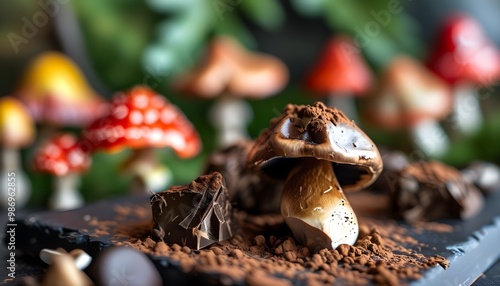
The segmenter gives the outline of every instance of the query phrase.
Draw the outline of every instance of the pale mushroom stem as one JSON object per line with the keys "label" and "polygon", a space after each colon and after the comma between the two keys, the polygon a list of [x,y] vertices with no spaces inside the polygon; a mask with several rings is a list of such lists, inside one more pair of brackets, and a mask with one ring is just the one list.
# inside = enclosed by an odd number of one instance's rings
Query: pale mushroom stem
{"label": "pale mushroom stem", "polygon": [[447,135],[437,120],[429,119],[420,121],[413,126],[410,131],[410,135],[412,140],[420,150],[430,157],[436,158],[441,156],[445,154],[448,149],[450,144],[449,139]]}
{"label": "pale mushroom stem", "polygon": [[453,91],[453,98],[452,127],[465,135],[471,135],[477,131],[481,126],[483,121],[483,117],[480,103],[476,94],[476,86],[468,83],[464,83],[456,86]]}
{"label": "pale mushroom stem", "polygon": [[31,183],[28,177],[25,173],[22,167],[20,154],[18,149],[5,147],[0,149],[0,157],[1,155],[0,165],[2,188],[2,193],[0,196],[0,201],[2,202],[2,206],[7,206],[10,190],[8,191],[9,183],[12,183],[15,191],[15,200],[17,208],[22,208],[27,204],[31,195],[32,189]]}
{"label": "pale mushroom stem", "polygon": [[327,98],[327,106],[332,107],[334,107],[340,110],[350,119],[356,122],[358,122],[359,117],[356,105],[355,98],[353,98],[351,94],[340,94],[336,93],[334,94],[330,94]]}
{"label": "pale mushroom stem", "polygon": [[249,138],[247,127],[253,116],[251,107],[248,102],[240,98],[236,98],[228,95],[222,97],[214,103],[210,110],[209,118],[214,127],[217,131],[217,143],[218,147],[226,147],[231,145],[240,140],[247,139]]}
{"label": "pale mushroom stem", "polygon": [[76,209],[84,205],[84,200],[78,189],[78,186],[80,182],[80,175],[76,173],[70,173],[60,176],[55,176],[53,180],[54,188],[50,198],[49,199],[49,206],[51,209],[60,211]]}
{"label": "pale mushroom stem", "polygon": [[134,149],[131,157],[123,164],[122,169],[125,172],[129,173],[133,176],[130,191],[131,194],[144,194],[152,192],[154,193],[166,190],[172,182],[173,176],[171,170],[167,167],[159,163],[156,156],[154,148],[142,148],[140,149]]}
{"label": "pale mushroom stem", "polygon": [[294,170],[290,173],[284,186],[281,199],[281,212],[296,239],[306,246],[314,253],[323,248],[334,249],[341,244],[354,244],[357,238],[359,229],[356,216],[349,203],[334,173],[332,162],[310,158],[301,158]]}

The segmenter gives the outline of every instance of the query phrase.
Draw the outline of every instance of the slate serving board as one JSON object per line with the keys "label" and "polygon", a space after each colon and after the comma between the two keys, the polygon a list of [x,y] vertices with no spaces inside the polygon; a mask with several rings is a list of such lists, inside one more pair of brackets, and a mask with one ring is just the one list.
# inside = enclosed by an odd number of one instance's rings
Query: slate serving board
{"label": "slate serving board", "polygon": [[[62,247],[67,249],[82,248],[92,256],[96,256],[101,250],[130,238],[117,236],[121,228],[133,228],[140,225],[144,226],[144,222],[150,220],[149,205],[149,196],[135,196],[94,203],[81,209],[64,212],[42,212],[29,215],[17,222],[16,247],[27,256],[38,257],[39,251],[44,248],[53,248]],[[488,194],[485,207],[481,213],[468,221],[450,220],[442,222],[454,226],[455,230],[448,233],[417,230],[408,225],[402,224],[415,239],[428,246],[419,248],[419,252],[429,256],[437,254],[447,258],[450,262],[450,267],[445,270],[439,265],[424,272],[423,278],[417,281],[410,281],[410,285],[470,285],[482,274],[496,262],[500,255],[500,192]],[[176,284],[191,283],[199,283],[207,281],[216,281],[217,277],[206,274],[195,276],[189,276],[183,273],[177,263],[165,257],[148,255],[161,271],[163,280]],[[105,223],[99,225],[90,223],[94,220]],[[122,211],[117,211],[117,206],[121,207]],[[132,210],[144,210],[136,213]]]}

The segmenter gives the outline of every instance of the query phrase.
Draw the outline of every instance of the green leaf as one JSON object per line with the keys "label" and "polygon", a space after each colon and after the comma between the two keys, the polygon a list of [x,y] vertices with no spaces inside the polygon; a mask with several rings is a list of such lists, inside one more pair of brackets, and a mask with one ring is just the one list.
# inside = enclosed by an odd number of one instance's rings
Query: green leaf
{"label": "green leaf", "polygon": [[[271,30],[276,29],[283,25],[285,18],[285,14],[281,5],[278,0],[255,0],[247,1],[239,0],[241,1],[227,0],[214,0],[224,2],[230,5],[233,4],[241,3],[241,11],[247,15],[250,19],[263,28]],[[238,5],[234,5],[235,8]]]}

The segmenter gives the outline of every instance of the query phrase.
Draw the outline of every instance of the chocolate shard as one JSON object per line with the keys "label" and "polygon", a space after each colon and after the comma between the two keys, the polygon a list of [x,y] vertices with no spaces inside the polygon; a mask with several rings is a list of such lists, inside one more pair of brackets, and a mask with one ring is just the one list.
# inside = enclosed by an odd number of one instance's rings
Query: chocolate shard
{"label": "chocolate shard", "polygon": [[171,244],[175,243],[180,245],[185,246],[198,250],[207,246],[215,242],[226,240],[232,236],[231,223],[231,207],[228,193],[223,176],[217,171],[207,175],[203,175],[185,186],[174,186],[163,192],[157,193],[151,197],[151,203],[153,218],[152,238],[158,241],[163,241]]}
{"label": "chocolate shard", "polygon": [[409,222],[422,221],[431,221],[445,219],[467,219],[477,214],[482,208],[484,204],[484,198],[480,191],[471,183],[456,169],[443,163],[436,161],[421,161],[409,164],[398,172],[396,174],[395,186],[393,190],[392,204],[394,212],[398,218],[402,218]]}

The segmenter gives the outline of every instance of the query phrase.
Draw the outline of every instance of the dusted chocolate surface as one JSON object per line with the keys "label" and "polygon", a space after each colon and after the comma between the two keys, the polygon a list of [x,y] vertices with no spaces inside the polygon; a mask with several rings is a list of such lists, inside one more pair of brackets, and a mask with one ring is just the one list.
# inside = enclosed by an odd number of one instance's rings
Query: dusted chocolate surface
{"label": "dusted chocolate surface", "polygon": [[242,140],[232,145],[219,150],[214,151],[207,160],[204,173],[208,174],[216,171],[222,174],[225,180],[230,199],[236,208],[252,213],[279,213],[279,203],[283,182],[271,179],[260,171],[252,168],[247,168],[246,159],[251,148],[253,147],[254,141],[250,140]]}
{"label": "dusted chocolate surface", "polygon": [[184,186],[174,186],[163,192],[155,194],[151,198],[151,204],[153,219],[152,237],[156,240],[183,245],[196,249],[202,248],[215,242],[222,241],[232,236],[231,225],[231,207],[228,196],[223,177],[220,173],[215,172],[211,174],[201,176],[189,184]]}
{"label": "dusted chocolate surface", "polygon": [[396,216],[403,218],[407,221],[430,221],[442,219],[458,218],[463,219],[469,218],[477,214],[482,208],[484,204],[484,198],[480,191],[472,184],[463,178],[465,177],[456,169],[437,161],[423,161],[411,163],[395,174],[393,182],[392,206]]}
{"label": "dusted chocolate surface", "polygon": [[[280,215],[250,216],[238,213],[234,219],[236,226],[233,238],[198,251],[175,244],[168,244],[149,239],[151,227],[151,208],[148,197],[129,197],[95,203],[80,209],[63,213],[49,212],[34,214],[19,220],[16,236],[16,247],[27,256],[31,255],[37,256],[41,248],[52,248],[63,247],[68,250],[81,248],[95,258],[103,248],[115,245],[124,245],[143,249],[158,268],[164,282],[179,285],[211,285],[216,284],[261,285],[270,281],[296,285],[374,285],[396,275],[400,284],[417,285],[447,285],[468,284],[494,263],[500,252],[497,246],[500,233],[499,192],[489,195],[484,209],[477,215],[466,221],[450,220],[447,224],[427,222],[410,225],[386,219],[369,219],[360,215],[360,242],[370,239],[373,250],[369,250],[375,260],[380,260],[375,250],[380,248],[377,241],[381,241],[383,251],[392,250],[392,259],[383,258],[385,264],[371,267],[361,264],[364,260],[356,254],[359,244],[344,250],[331,251],[318,253],[320,260],[314,254],[306,253],[294,258],[292,254],[305,248],[292,239]],[[391,266],[399,260],[400,254],[415,258],[407,267],[415,270],[398,271]],[[371,196],[365,197],[362,191],[349,198],[357,214],[364,214],[363,210],[357,207],[357,201],[374,202]],[[443,261],[436,254],[445,258],[451,263],[447,269],[435,264]],[[327,253],[335,254],[334,259],[325,261]],[[425,265],[429,261],[429,266],[413,268],[417,262]],[[377,231],[381,237],[372,239]],[[414,274],[421,278],[411,279]],[[353,264],[350,256],[355,255]],[[325,264],[331,268],[325,270]],[[354,280],[360,282],[348,284]],[[23,255],[15,258],[21,260]],[[245,226],[244,231],[239,225]],[[400,252],[404,247],[405,253]]]}

